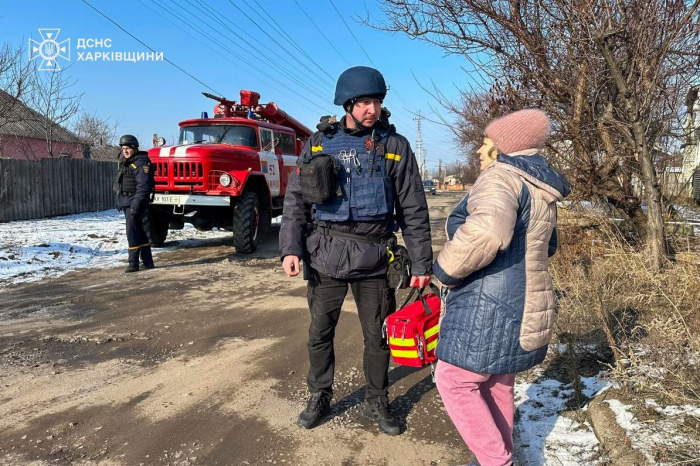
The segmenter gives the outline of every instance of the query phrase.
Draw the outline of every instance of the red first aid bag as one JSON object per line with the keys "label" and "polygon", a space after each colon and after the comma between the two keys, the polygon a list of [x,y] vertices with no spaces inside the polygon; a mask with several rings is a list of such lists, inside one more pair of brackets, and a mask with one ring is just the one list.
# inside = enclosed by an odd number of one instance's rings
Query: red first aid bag
{"label": "red first aid bag", "polygon": [[413,296],[417,288],[413,288],[404,303],[397,311],[386,318],[383,329],[387,339],[394,362],[398,364],[415,367],[422,367],[433,362],[437,359],[435,355],[435,350],[438,340],[439,323],[441,308],[441,302],[438,288],[431,284],[431,288],[436,291],[423,296],[423,289],[419,289],[419,295],[411,304],[406,305]]}

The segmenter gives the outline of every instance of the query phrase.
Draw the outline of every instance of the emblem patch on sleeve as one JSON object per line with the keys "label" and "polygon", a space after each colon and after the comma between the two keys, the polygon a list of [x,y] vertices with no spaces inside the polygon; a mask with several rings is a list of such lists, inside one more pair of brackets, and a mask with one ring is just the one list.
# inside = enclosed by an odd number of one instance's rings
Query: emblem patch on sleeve
{"label": "emblem patch on sleeve", "polygon": [[147,174],[148,172],[149,174],[150,169],[150,165],[144,165],[143,168],[143,172]]}

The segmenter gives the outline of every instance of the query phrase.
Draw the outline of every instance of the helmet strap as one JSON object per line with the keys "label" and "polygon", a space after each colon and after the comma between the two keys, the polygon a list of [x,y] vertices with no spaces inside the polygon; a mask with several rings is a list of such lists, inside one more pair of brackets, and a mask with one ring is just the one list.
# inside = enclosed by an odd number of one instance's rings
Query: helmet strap
{"label": "helmet strap", "polygon": [[356,103],[358,99],[354,98],[347,102],[344,108],[347,114],[351,116],[352,119],[355,124],[356,130],[361,130],[365,128],[360,121],[356,118],[352,112]]}

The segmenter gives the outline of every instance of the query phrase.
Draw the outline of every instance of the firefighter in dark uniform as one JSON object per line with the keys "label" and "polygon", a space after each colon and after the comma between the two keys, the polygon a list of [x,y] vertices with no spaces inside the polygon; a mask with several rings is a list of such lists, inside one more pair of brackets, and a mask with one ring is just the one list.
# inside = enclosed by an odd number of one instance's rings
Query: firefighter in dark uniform
{"label": "firefighter in dark uniform", "polygon": [[150,242],[144,227],[144,217],[147,213],[149,201],[149,197],[154,186],[154,176],[151,163],[146,152],[138,150],[139,144],[137,138],[132,135],[125,135],[120,138],[119,144],[121,149],[118,165],[118,173],[115,188],[117,209],[125,211],[126,225],[126,231],[129,249],[128,266],[125,270],[126,273],[139,271],[139,256],[145,269],[150,269],[154,268]]}
{"label": "firefighter in dark uniform", "polygon": [[[365,392],[366,414],[377,422],[381,431],[390,435],[399,435],[400,427],[388,405],[388,372],[390,352],[382,331],[383,320],[395,309],[395,290],[390,287],[387,277],[389,246],[396,239],[393,234],[395,222],[400,227],[411,259],[411,286],[426,287],[430,282],[432,252],[428,208],[416,159],[406,138],[398,134],[380,108],[388,90],[380,71],[367,67],[353,67],[342,73],[337,82],[334,104],[343,106],[346,115],[338,122],[322,121],[302,151],[286,192],[280,235],[280,252],[285,272],[290,276],[298,275],[302,257],[308,282],[307,294],[311,317],[308,345],[310,368],[307,379],[310,396],[306,409],[298,416],[297,425],[312,429],[330,410],[335,360],[333,341],[343,302],[350,286],[356,303],[364,338],[363,368],[367,385]],[[304,182],[304,164],[320,154],[330,155],[329,160],[334,160],[337,192],[322,203],[307,203],[310,183]]]}

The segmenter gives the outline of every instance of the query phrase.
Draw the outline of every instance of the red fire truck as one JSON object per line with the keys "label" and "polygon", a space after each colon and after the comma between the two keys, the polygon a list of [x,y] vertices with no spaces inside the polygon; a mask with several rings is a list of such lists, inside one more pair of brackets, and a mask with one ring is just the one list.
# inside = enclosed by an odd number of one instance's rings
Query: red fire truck
{"label": "red fire truck", "polygon": [[273,217],[281,215],[284,197],[289,177],[304,144],[312,134],[310,129],[287,114],[274,103],[259,104],[260,95],[255,92],[242,90],[239,103],[205,93],[204,95],[217,101],[212,119],[203,113],[201,118],[181,121],[178,145],[156,147],[149,150],[149,155],[154,167],[156,193],[151,206],[151,241],[156,248],[162,246],[170,229],[182,229],[185,223],[191,223],[200,231],[222,228],[233,232],[233,243],[238,253],[250,253],[255,250],[261,234],[268,230]]}

